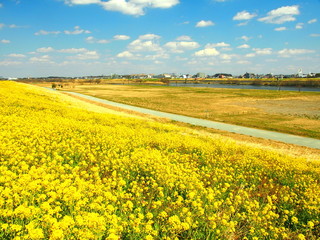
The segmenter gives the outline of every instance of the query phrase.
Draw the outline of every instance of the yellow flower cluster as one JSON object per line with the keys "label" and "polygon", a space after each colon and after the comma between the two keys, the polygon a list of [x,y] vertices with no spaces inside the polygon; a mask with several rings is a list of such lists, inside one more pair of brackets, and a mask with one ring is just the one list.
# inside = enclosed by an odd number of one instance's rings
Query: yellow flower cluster
{"label": "yellow flower cluster", "polygon": [[0,239],[48,239],[52,240],[65,239],[309,239],[317,239],[320,234],[320,164],[314,163],[269,151],[238,144],[227,139],[210,136],[203,136],[196,132],[171,125],[109,114],[101,114],[82,109],[75,105],[62,94],[14,82],[0,82]]}

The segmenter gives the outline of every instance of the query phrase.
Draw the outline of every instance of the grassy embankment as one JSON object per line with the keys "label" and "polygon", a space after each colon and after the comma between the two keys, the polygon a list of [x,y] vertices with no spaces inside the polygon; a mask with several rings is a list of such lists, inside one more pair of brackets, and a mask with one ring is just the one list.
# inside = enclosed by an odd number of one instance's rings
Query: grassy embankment
{"label": "grassy embankment", "polygon": [[296,92],[284,91],[250,90],[199,88],[143,86],[95,85],[77,85],[73,88],[68,90],[82,93],[98,97],[109,100],[128,104],[157,110],[200,118],[268,130],[287,133],[320,139],[320,93],[316,92]]}
{"label": "grassy embankment", "polygon": [[272,239],[315,240],[320,234],[320,162],[308,161],[304,157],[295,158],[281,153],[253,147],[208,134],[204,135],[186,128],[108,113],[98,113],[101,109],[95,105],[92,112],[88,104],[85,108],[76,100],[59,93],[11,82],[0,82],[0,239],[184,239]]}

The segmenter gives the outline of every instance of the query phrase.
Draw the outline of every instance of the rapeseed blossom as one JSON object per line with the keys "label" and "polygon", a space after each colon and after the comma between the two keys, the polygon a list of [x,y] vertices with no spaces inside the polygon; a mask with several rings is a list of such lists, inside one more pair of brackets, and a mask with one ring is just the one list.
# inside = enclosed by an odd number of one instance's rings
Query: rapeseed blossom
{"label": "rapeseed blossom", "polygon": [[0,82],[0,239],[152,239],[316,239],[319,235],[320,213],[320,164],[274,152],[248,146],[220,137],[201,134],[189,129],[142,119],[126,117],[108,113],[98,113],[84,109],[68,96],[32,86],[11,82]]}

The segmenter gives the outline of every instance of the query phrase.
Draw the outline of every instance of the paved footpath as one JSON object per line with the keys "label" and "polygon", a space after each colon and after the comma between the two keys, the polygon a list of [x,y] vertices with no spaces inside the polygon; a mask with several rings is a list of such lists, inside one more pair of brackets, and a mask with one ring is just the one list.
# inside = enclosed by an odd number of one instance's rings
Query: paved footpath
{"label": "paved footpath", "polygon": [[217,122],[201,119],[180,115],[157,111],[149,109],[123,104],[102,99],[78,93],[72,92],[67,92],[67,93],[93,101],[98,102],[112,106],[121,108],[142,113],[156,116],[170,119],[176,121],[187,123],[194,125],[206,127],[241,134],[261,138],[279,141],[281,142],[303,146],[309,147],[311,148],[320,149],[320,140],[281,133],[276,132],[257,129],[245,127],[229,124]]}

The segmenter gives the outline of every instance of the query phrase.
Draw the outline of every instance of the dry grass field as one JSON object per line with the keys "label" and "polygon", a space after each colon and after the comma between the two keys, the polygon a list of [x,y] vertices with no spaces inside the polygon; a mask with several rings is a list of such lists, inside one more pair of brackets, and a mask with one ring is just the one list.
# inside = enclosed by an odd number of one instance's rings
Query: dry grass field
{"label": "dry grass field", "polygon": [[162,86],[94,85],[78,85],[69,90],[82,93],[109,100],[142,107],[173,113],[200,118],[256,128],[281,132],[320,139],[320,93],[314,92],[297,92],[283,91],[222,89],[204,88],[168,87]]}

